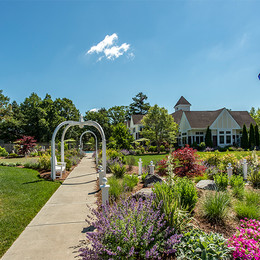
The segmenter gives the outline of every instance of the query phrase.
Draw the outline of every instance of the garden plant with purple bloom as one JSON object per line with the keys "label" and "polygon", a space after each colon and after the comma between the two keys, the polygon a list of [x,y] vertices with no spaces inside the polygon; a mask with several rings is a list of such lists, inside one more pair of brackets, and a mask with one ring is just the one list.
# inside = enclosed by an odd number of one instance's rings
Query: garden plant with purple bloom
{"label": "garden plant with purple bloom", "polygon": [[161,259],[168,255],[172,255],[175,251],[174,246],[178,243],[180,243],[181,235],[177,235],[174,229],[167,226],[164,218],[164,214],[161,214],[160,204],[155,210],[153,206],[155,195],[153,194],[144,200],[141,197],[137,202],[134,198],[123,200],[119,203],[115,203],[111,205],[102,206],[102,210],[93,210],[95,221],[87,220],[89,224],[94,226],[96,230],[93,232],[87,232],[87,239],[91,242],[91,247],[81,248],[80,251],[80,255],[84,260],[93,259]]}

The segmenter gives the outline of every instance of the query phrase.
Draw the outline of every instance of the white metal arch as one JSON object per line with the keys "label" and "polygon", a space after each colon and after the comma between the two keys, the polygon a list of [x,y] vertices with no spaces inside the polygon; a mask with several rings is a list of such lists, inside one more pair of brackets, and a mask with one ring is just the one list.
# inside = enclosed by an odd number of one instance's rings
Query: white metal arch
{"label": "white metal arch", "polygon": [[57,133],[61,127],[66,126],[64,130],[62,135],[61,150],[61,155],[64,163],[64,140],[65,134],[69,127],[72,126],[78,126],[82,128],[84,126],[93,126],[98,130],[101,135],[102,139],[102,165],[104,173],[104,177],[106,177],[106,141],[104,132],[102,128],[97,122],[93,121],[83,121],[83,120],[82,116],[80,121],[65,121],[59,124],[54,131],[52,136],[51,145],[51,177],[53,180],[56,179],[55,162],[55,140]]}
{"label": "white metal arch", "polygon": [[87,133],[91,133],[95,138],[96,146],[96,166],[98,166],[98,146],[97,137],[94,132],[93,132],[89,130],[88,130],[84,132],[83,132],[80,137],[80,148],[82,152],[83,150],[83,145],[82,141],[83,135]]}

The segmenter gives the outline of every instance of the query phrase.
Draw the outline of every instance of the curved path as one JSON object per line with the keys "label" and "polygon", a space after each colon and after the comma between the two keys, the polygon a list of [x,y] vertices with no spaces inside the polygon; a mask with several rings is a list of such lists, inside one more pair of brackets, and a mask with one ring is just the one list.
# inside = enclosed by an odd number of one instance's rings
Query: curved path
{"label": "curved path", "polygon": [[85,232],[89,229],[85,220],[90,211],[87,206],[88,204],[91,208],[96,207],[95,189],[96,191],[96,174],[95,165],[90,153],[80,161],[82,162],[74,169],[63,183],[26,228],[9,249],[2,258],[2,260],[22,260],[26,259],[45,260],[70,260],[75,258],[78,254],[78,247],[85,239]]}

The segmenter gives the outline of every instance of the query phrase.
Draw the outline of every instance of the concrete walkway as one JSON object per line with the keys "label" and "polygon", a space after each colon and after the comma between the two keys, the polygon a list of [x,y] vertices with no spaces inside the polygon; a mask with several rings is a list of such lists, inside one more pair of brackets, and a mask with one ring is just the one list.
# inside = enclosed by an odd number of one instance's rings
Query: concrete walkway
{"label": "concrete walkway", "polygon": [[85,237],[85,232],[87,231],[88,225],[85,220],[90,211],[86,206],[95,207],[96,200],[95,196],[96,184],[96,174],[95,165],[93,159],[91,158],[92,154],[88,154],[82,160],[80,164],[73,170],[64,182],[57,190],[45,205],[13,244],[2,258],[2,260],[16,260],[33,259],[38,260],[42,259],[47,260],[69,260],[73,259],[78,255],[77,248]]}

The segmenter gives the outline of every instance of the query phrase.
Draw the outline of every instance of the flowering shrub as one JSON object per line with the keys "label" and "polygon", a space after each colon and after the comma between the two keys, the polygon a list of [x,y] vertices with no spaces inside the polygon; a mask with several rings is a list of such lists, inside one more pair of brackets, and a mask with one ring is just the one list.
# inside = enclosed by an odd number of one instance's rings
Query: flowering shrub
{"label": "flowering shrub", "polygon": [[255,260],[260,260],[260,221],[259,221],[252,219],[248,219],[250,220],[244,219],[246,220],[241,220],[242,223],[238,229],[237,227],[237,232],[228,240],[229,246],[234,247],[235,249],[233,256],[235,259],[240,258],[238,259]]}
{"label": "flowering shrub", "polygon": [[186,147],[173,152],[173,156],[175,160],[175,163],[179,164],[174,168],[174,173],[179,176],[181,177],[185,176],[192,177],[196,176],[201,175],[205,172],[206,168],[205,166],[198,164],[199,160],[198,161],[199,156],[196,154],[196,150],[195,150],[191,148],[190,149],[188,145]]}
{"label": "flowering shrub", "polygon": [[167,227],[163,216],[160,212],[160,205],[157,209],[153,209],[153,205],[154,195],[152,195],[144,201],[140,198],[137,202],[134,198],[126,200],[122,200],[120,204],[116,204],[103,206],[101,211],[96,210],[92,210],[94,216],[96,220],[93,222],[87,220],[88,223],[96,228],[95,232],[87,232],[87,237],[91,243],[91,247],[81,248],[81,256],[83,260],[92,259],[162,259],[164,256],[172,254],[177,250],[172,248],[180,241],[181,235],[176,235],[174,229]]}
{"label": "flowering shrub", "polygon": [[16,140],[16,142],[19,146],[19,154],[26,155],[30,150],[31,149],[35,146],[36,146],[36,139],[35,141],[34,137],[30,136],[24,136],[20,139]]}
{"label": "flowering shrub", "polygon": [[168,160],[164,159],[160,161],[159,160],[157,168],[158,170],[159,175],[165,175],[167,172],[167,161]]}

